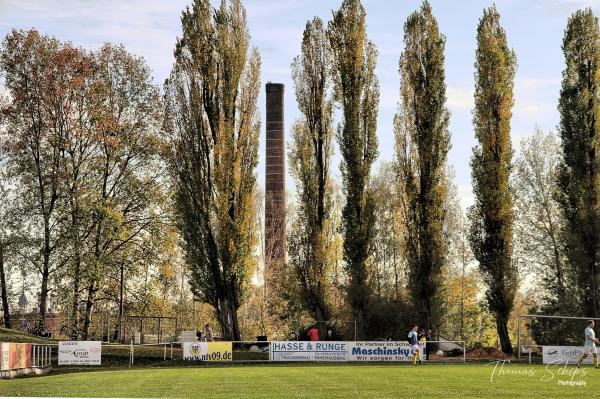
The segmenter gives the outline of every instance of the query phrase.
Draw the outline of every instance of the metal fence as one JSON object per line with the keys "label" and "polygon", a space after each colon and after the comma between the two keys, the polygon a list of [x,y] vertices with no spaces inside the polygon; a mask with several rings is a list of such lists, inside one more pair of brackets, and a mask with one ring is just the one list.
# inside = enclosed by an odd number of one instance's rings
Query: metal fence
{"label": "metal fence", "polygon": [[[133,366],[155,365],[161,363],[175,366],[190,365],[195,362],[183,360],[183,343],[178,341],[146,344],[134,344],[133,340],[128,344],[102,344],[102,365]],[[232,347],[232,363],[271,363],[270,353],[271,341],[231,341]],[[427,341],[430,350],[428,363],[466,363],[468,358],[464,341]],[[32,367],[45,367],[58,364],[58,344],[32,344]],[[369,361],[373,363],[381,363],[381,361]],[[390,342],[388,341],[368,341],[372,342]],[[405,362],[393,361],[397,363],[407,363]],[[341,341],[350,343],[355,341]]]}
{"label": "metal fence", "polygon": [[[59,345],[55,344],[33,344],[31,356],[32,356],[31,363],[32,367],[47,367],[52,365],[53,353],[52,348]],[[58,349],[55,353],[58,354]]]}

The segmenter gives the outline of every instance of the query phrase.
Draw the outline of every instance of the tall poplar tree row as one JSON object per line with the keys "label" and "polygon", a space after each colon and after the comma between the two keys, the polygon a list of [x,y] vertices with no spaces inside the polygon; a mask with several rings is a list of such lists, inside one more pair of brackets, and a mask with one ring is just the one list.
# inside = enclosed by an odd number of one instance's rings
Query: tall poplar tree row
{"label": "tall poplar tree row", "polygon": [[399,70],[401,75],[400,106],[394,121],[395,126],[397,167],[402,217],[405,225],[404,238],[410,274],[409,283],[422,324],[431,327],[438,323],[439,316],[435,311],[441,269],[445,262],[447,250],[443,235],[443,224],[445,216],[445,200],[446,196],[445,171],[447,156],[450,145],[450,134],[448,130],[449,112],[446,107],[446,93],[444,61],[445,38],[440,32],[429,3],[424,1],[420,10],[412,13],[404,24],[404,50],[401,56]]}
{"label": "tall poplar tree row", "polygon": [[246,12],[239,0],[223,1],[218,9],[212,7],[209,0],[196,0],[190,9],[184,10],[182,18],[183,35],[177,42],[175,53],[175,64],[165,88],[166,113],[166,129],[172,136],[172,151],[171,164],[174,177],[175,204],[179,229],[183,240],[183,247],[192,275],[190,283],[195,296],[214,307],[225,339],[241,340],[237,312],[244,298],[255,261],[253,254],[257,240],[255,195],[256,187],[255,169],[258,161],[259,124],[257,102],[260,86],[260,58],[257,51],[248,49],[250,38],[246,22]]}
{"label": "tall poplar tree row", "polygon": [[597,120],[600,109],[599,93],[600,70],[600,37],[598,20],[589,8],[574,13],[569,19],[565,33],[562,47],[565,57],[566,68],[563,72],[563,78],[558,107],[561,115],[559,132],[562,142],[562,159],[558,169],[559,201],[566,220],[565,229],[566,249],[568,260],[574,272],[578,291],[578,302],[582,304],[581,312],[587,316],[599,317],[598,286],[600,280],[599,259],[600,240],[599,187],[600,169],[598,149],[600,134],[600,125]]}
{"label": "tall poplar tree row", "polygon": [[510,137],[510,120],[512,115],[514,78],[516,67],[515,53],[509,48],[504,29],[501,27],[497,10],[492,6],[484,11],[477,30],[477,41],[475,83],[475,106],[473,122],[478,145],[474,148],[471,162],[475,204],[468,210],[471,224],[469,236],[472,249],[487,287],[486,297],[490,310],[494,313],[498,335],[503,353],[511,353],[512,349],[507,324],[513,305],[518,279],[516,263],[512,261],[513,238],[513,201],[509,180],[513,154]]}
{"label": "tall poplar tree row", "polygon": [[[328,298],[331,289],[330,274],[334,257],[330,254],[333,238],[328,232],[331,223],[332,197],[332,185],[329,174],[329,169],[332,152],[333,126],[333,106],[331,96],[331,54],[328,41],[322,20],[317,18],[307,22],[303,37],[301,55],[297,57],[292,65],[292,70],[298,107],[304,116],[294,125],[289,156],[290,170],[296,181],[298,208],[289,240],[290,260],[297,274],[300,285],[300,295],[306,309],[311,312],[316,321],[324,321],[330,319],[330,306]],[[324,323],[318,323],[320,338],[325,339],[326,331]]]}
{"label": "tall poplar tree row", "polygon": [[371,167],[378,154],[377,148],[376,126],[379,98],[379,84],[375,74],[377,51],[375,46],[366,36],[365,11],[359,0],[344,0],[339,10],[334,11],[328,32],[333,55],[334,87],[336,98],[341,104],[342,112],[342,121],[338,128],[338,141],[342,159],[341,167],[343,180],[342,184],[346,200],[342,213],[342,225],[344,240],[344,258],[348,281],[348,298],[355,317],[358,340],[364,338],[366,313],[370,295],[367,266],[370,249],[374,233],[374,198],[368,189]]}

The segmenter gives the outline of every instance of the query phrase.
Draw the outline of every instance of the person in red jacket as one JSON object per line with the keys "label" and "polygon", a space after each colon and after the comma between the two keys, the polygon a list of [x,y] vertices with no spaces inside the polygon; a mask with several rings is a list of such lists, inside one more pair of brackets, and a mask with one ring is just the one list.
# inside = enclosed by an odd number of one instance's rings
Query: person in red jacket
{"label": "person in red jacket", "polygon": [[318,341],[319,339],[319,334],[317,329],[314,325],[309,329],[308,334],[310,341]]}

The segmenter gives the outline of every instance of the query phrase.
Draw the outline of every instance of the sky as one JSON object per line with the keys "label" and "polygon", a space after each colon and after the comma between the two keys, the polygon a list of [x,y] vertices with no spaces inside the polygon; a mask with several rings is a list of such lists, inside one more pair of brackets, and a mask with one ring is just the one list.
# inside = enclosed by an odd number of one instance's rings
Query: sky
{"label": "sky", "polygon": [[[181,35],[180,12],[193,0],[27,0],[0,0],[0,36],[4,37],[12,29],[37,28],[40,32],[86,48],[97,48],[106,42],[121,43],[132,53],[144,57],[152,70],[156,84],[162,85],[172,66],[175,40]],[[518,151],[520,141],[532,133],[537,126],[545,131],[555,130],[559,120],[557,104],[564,61],[561,49],[562,37],[569,15],[579,8],[591,7],[600,16],[600,0],[497,0],[496,5],[510,45],[516,53],[518,65],[515,80],[512,137],[513,147]],[[469,160],[475,142],[472,125],[474,81],[475,38],[477,25],[484,8],[492,5],[491,1],[467,0],[463,1],[429,0],[441,31],[446,37],[446,63],[447,105],[451,113],[450,126],[452,145],[447,161],[455,170],[455,179],[463,207],[473,204]],[[285,84],[285,123],[287,140],[293,121],[299,117],[289,67],[294,57],[299,54],[302,34],[306,21],[317,15],[327,22],[331,17],[331,11],[339,7],[341,0],[245,0],[252,45],[259,49],[262,59],[261,83],[276,82]],[[398,61],[403,48],[403,24],[410,13],[420,7],[421,0],[362,0],[367,14],[367,34],[380,50],[376,72],[381,85],[381,99],[378,117],[379,162],[394,159],[394,141],[392,123],[399,97]],[[260,186],[264,186],[264,124],[261,134],[260,161],[257,172]],[[263,87],[259,101],[261,118],[264,123],[265,97]],[[339,151],[334,158],[335,165],[339,164]],[[335,178],[339,179],[339,169],[334,167]]]}

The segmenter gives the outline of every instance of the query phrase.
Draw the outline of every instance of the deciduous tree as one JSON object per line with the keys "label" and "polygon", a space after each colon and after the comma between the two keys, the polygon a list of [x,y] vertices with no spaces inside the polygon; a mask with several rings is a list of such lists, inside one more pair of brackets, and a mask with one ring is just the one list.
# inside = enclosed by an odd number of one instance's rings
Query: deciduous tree
{"label": "deciduous tree", "polygon": [[559,127],[562,149],[562,158],[558,170],[559,200],[566,222],[565,226],[566,252],[570,265],[575,273],[578,292],[575,296],[581,304],[580,312],[587,316],[596,317],[600,315],[599,296],[600,270],[598,266],[600,245],[599,181],[600,175],[598,152],[598,145],[600,137],[600,125],[597,120],[600,109],[599,93],[600,71],[600,36],[598,20],[589,8],[574,13],[569,19],[564,35],[562,48],[564,53],[566,66],[564,72],[558,107],[561,117]]}
{"label": "deciduous tree", "polygon": [[516,61],[514,53],[508,46],[505,32],[500,24],[499,15],[494,6],[484,11],[477,30],[477,42],[475,82],[475,106],[473,122],[478,145],[474,148],[471,163],[475,203],[468,212],[471,225],[469,237],[472,249],[487,287],[486,296],[490,310],[495,314],[497,330],[503,353],[512,353],[512,346],[507,327],[508,319],[512,310],[518,283],[517,266],[512,258],[513,240],[513,197],[509,179],[512,166],[512,154],[510,130],[511,109],[513,105],[513,90]]}
{"label": "deciduous tree", "polygon": [[[333,239],[328,233],[328,227],[332,205],[332,187],[329,170],[332,153],[333,124],[333,107],[331,97],[331,53],[323,22],[318,18],[307,22],[303,37],[300,56],[295,58],[292,68],[297,102],[303,117],[293,126],[289,156],[290,170],[296,180],[297,202],[294,227],[296,234],[290,235],[289,253],[291,262],[297,273],[301,289],[301,299],[317,321],[329,320],[331,313],[328,297],[331,291],[330,278],[332,263],[335,259],[330,253]],[[320,338],[326,339],[326,324],[318,323]]]}
{"label": "deciduous tree", "polygon": [[373,196],[369,189],[371,167],[378,154],[376,130],[379,99],[379,85],[375,72],[377,53],[375,45],[367,39],[365,18],[366,14],[360,0],[344,0],[339,10],[333,12],[333,17],[328,26],[328,33],[333,56],[333,69],[335,97],[342,107],[342,121],[338,127],[337,137],[342,158],[341,166],[344,192],[346,201],[342,211],[342,227],[344,238],[344,259],[348,282],[348,298],[355,317],[358,339],[364,339],[366,312],[371,292],[369,284],[368,260],[374,233],[374,203]]}
{"label": "deciduous tree", "polygon": [[226,339],[240,340],[237,311],[244,298],[247,284],[255,265],[256,224],[255,203],[256,180],[254,174],[258,159],[259,120],[256,104],[260,86],[260,59],[257,49],[249,50],[250,37],[246,22],[246,12],[239,0],[223,1],[218,9],[214,9],[208,0],[196,0],[191,8],[184,11],[182,17],[183,33],[175,48],[175,65],[165,87],[167,116],[166,129],[172,137],[172,165],[179,228],[183,239],[186,257],[192,272],[191,286],[196,297],[214,307]]}
{"label": "deciduous tree", "polygon": [[450,147],[450,134],[448,130],[449,113],[446,107],[446,90],[444,64],[445,37],[441,34],[428,2],[424,1],[420,10],[412,13],[404,24],[404,50],[400,59],[400,69],[401,81],[399,110],[394,121],[395,127],[398,180],[400,188],[399,199],[403,218],[410,287],[422,324],[432,328],[440,321],[434,311],[441,270],[445,262],[447,250],[443,234],[446,192],[445,173],[447,154]]}

